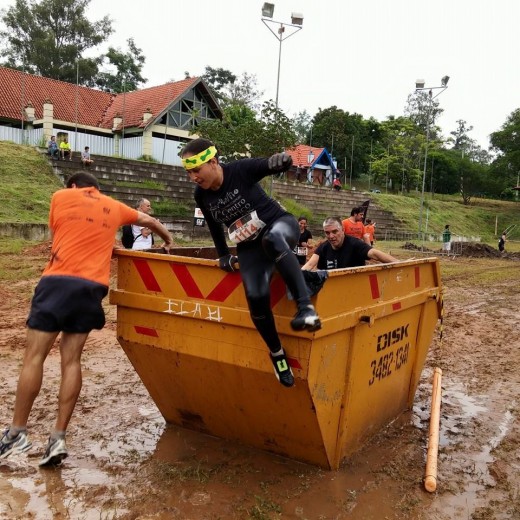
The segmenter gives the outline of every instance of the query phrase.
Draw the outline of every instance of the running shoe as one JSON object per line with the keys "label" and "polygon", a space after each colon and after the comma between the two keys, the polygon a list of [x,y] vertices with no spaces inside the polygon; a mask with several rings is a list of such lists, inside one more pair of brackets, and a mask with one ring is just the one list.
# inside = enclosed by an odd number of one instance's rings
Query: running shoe
{"label": "running shoe", "polygon": [[32,444],[29,439],[26,431],[20,432],[12,439],[8,437],[9,428],[4,433],[0,442],[0,459],[6,458],[13,454],[21,453],[25,452],[31,448]]}
{"label": "running shoe", "polygon": [[311,305],[306,306],[306,307],[299,309],[294,318],[291,322],[292,329],[297,331],[306,330],[310,332],[313,332],[321,329],[321,322],[313,306]]}
{"label": "running shoe", "polygon": [[68,456],[68,452],[66,446],[64,438],[53,439],[49,438],[49,442],[46,449],[45,453],[39,465],[40,466],[54,466],[58,465]]}
{"label": "running shoe", "polygon": [[285,352],[280,355],[274,356],[271,353],[270,355],[274,368],[275,375],[281,384],[287,387],[292,387],[294,384],[294,379],[293,374],[288,362]]}

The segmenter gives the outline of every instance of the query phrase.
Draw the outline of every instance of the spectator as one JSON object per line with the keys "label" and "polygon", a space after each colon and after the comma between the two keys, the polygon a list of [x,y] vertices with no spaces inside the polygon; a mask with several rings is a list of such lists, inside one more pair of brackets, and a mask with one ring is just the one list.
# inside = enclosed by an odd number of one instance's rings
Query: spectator
{"label": "spectator", "polygon": [[49,218],[49,226],[53,235],[51,257],[35,290],[27,323],[27,347],[17,387],[12,424],[5,432],[0,441],[0,458],[27,451],[31,446],[27,433],[27,423],[33,404],[41,389],[44,363],[58,335],[62,333],[59,346],[61,358],[61,382],[58,397],[58,411],[55,425],[39,466],[50,466],[58,464],[68,456],[65,440],[65,434],[81,389],[81,355],[91,329],[102,329],[105,323],[105,315],[101,304],[108,291],[111,258],[116,231],[123,224],[135,222],[155,230],[165,242],[164,247],[167,252],[173,246],[172,237],[165,227],[153,218],[100,193],[97,179],[89,173],[81,171],[69,177],[66,189],[59,190],[52,196]]}
{"label": "spectator", "polygon": [[375,226],[376,224],[371,219],[367,219],[366,221],[365,230],[369,237],[369,241],[370,245],[373,245],[375,240],[374,238],[375,230]]}
{"label": "spectator", "polygon": [[504,252],[505,250],[505,245],[506,241],[507,231],[503,231],[498,243],[498,248],[500,252]]}
{"label": "spectator", "polygon": [[345,234],[340,217],[329,217],[323,223],[323,228],[327,241],[322,243],[316,248],[315,252],[308,261],[302,268],[302,270],[323,270],[353,267],[364,266],[366,260],[370,259],[385,263],[396,262],[397,259],[387,254],[372,247],[361,240]]}
{"label": "spectator", "polygon": [[365,208],[361,207],[356,207],[352,209],[350,217],[342,221],[344,231],[346,235],[352,236],[361,240],[370,245],[369,235],[365,230],[363,222]]}
{"label": "spectator", "polygon": [[335,177],[333,183],[333,189],[337,191],[340,191],[341,189],[341,183],[338,177]]}
{"label": "spectator", "polygon": [[306,217],[301,216],[298,220],[300,231],[297,247],[295,249],[295,253],[300,265],[304,265],[307,261],[308,247],[310,246],[309,242],[312,238],[312,234],[307,228],[308,221]]}
{"label": "spectator", "polygon": [[[133,224],[132,227],[132,232],[134,240],[132,247],[133,250],[142,250],[151,249],[154,243],[153,233],[149,228]],[[140,198],[135,206],[137,210],[148,215],[152,214],[152,209],[150,201],[144,198]]]}
{"label": "spectator", "polygon": [[444,253],[449,254],[451,248],[451,232],[449,228],[449,225],[446,225],[444,230],[442,234],[442,238],[443,244],[442,248]]}
{"label": "spectator", "polygon": [[47,148],[47,152],[50,156],[52,159],[59,160],[60,151],[58,145],[57,141],[56,143],[56,138],[53,134],[48,142]]}
{"label": "spectator", "polygon": [[90,148],[86,145],[84,150],[81,154],[81,161],[83,166],[86,167],[90,167],[93,162],[94,162],[90,155]]}
{"label": "spectator", "polygon": [[70,162],[72,159],[72,153],[70,143],[68,143],[68,139],[66,135],[61,142],[60,145],[60,152],[62,160],[65,160],[65,157],[69,157]]}

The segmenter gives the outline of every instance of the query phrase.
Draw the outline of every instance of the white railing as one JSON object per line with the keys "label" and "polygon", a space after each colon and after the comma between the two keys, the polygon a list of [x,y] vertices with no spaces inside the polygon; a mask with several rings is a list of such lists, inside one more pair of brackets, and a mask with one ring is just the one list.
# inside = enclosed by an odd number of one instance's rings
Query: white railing
{"label": "white railing", "polygon": [[73,131],[74,132],[69,132],[69,137],[68,139],[71,144],[73,151],[82,152],[87,145],[90,149],[90,153],[99,155],[112,156],[114,155],[114,139],[111,137],[107,137],[94,135],[78,132],[77,133]]}
{"label": "white railing", "polygon": [[122,139],[119,143],[119,153],[121,157],[129,159],[137,159],[143,156],[143,150],[142,152],[143,145],[143,139],[142,135],[137,137],[133,137],[127,138]]}
{"label": "white railing", "polygon": [[181,142],[172,140],[166,140],[162,138],[158,138],[154,137],[152,143],[152,158],[163,164],[178,166],[182,166],[182,162],[178,154],[183,145]]}
{"label": "white railing", "polygon": [[[115,142],[113,137],[99,136],[63,128],[53,127],[53,134],[64,133],[68,134],[68,140],[73,151],[79,153],[87,146],[90,148],[90,153],[96,155],[115,156]],[[0,126],[0,140],[29,145],[46,147],[47,143],[43,139],[44,135],[43,128],[33,129],[24,129],[13,127]],[[162,164],[182,166],[181,160],[178,154],[184,143],[174,140],[165,140],[161,138],[152,137],[152,158]],[[131,159],[137,159],[143,156],[143,136],[122,138],[119,143],[119,153],[120,157]]]}
{"label": "white railing", "polygon": [[11,141],[20,144],[26,144],[35,146],[41,144],[40,142],[43,136],[43,128],[33,129],[24,129],[12,127],[8,127],[0,126],[0,140],[7,141]]}

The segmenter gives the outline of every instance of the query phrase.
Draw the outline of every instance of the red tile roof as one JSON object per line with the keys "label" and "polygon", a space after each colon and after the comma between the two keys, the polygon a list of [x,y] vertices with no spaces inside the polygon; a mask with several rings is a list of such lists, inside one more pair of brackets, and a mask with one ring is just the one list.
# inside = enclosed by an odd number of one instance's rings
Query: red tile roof
{"label": "red tile roof", "polygon": [[176,99],[200,80],[199,78],[191,78],[158,86],[117,95],[52,79],[25,73],[5,67],[0,67],[0,118],[20,121],[22,106],[26,106],[29,102],[34,106],[36,119],[43,119],[43,103],[49,99],[54,107],[54,119],[71,123],[76,121],[76,112],[78,124],[101,128],[112,129],[113,119],[117,113],[123,115],[123,104],[125,115],[125,127],[147,126],[143,121],[143,114],[148,107],[152,113],[152,118],[148,121],[149,125]]}
{"label": "red tile roof", "polygon": [[189,78],[184,80],[122,94],[117,95],[103,117],[102,127],[112,127],[113,119],[118,113],[121,117],[124,111],[125,119],[125,127],[143,127],[147,126],[143,121],[143,115],[147,108],[151,110],[152,118],[147,122],[149,124],[156,119],[169,106],[171,102],[179,97],[187,90],[200,80],[198,78]]}
{"label": "red tile roof", "polygon": [[318,158],[324,149],[323,147],[313,147],[306,145],[300,144],[292,149],[284,150],[291,156],[293,160],[293,164],[298,167],[299,166],[307,167],[310,166],[308,159],[309,152],[312,150],[314,157],[313,162]]}
{"label": "red tile roof", "polygon": [[77,104],[78,124],[93,126],[99,126],[104,110],[110,105],[113,95],[105,92],[60,81],[24,73],[20,71],[3,67],[0,67],[0,117],[17,120],[21,120],[21,108],[31,102],[35,110],[35,118],[40,120],[43,116],[43,105],[46,100],[50,100],[54,106],[54,119],[70,122],[76,122],[76,92],[77,94]]}

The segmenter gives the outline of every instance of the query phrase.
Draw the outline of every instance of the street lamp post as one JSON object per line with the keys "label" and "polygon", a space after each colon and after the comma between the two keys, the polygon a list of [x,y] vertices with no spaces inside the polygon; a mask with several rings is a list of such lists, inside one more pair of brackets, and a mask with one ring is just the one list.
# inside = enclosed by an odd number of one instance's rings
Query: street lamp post
{"label": "street lamp post", "polygon": [[[276,93],[276,101],[275,99],[276,108],[278,111],[279,97],[279,89],[281,65],[282,42],[302,29],[303,19],[303,14],[293,12],[291,15],[291,24],[272,20],[275,5],[272,3],[265,2],[262,7],[262,16],[261,20],[271,33],[275,36],[279,43]],[[273,178],[271,175],[269,195],[272,195],[273,187]],[[277,26],[277,31],[273,30],[273,26]],[[286,28],[290,29],[286,35]]]}
{"label": "street lamp post", "polygon": [[[447,85],[449,80],[449,76],[444,76],[441,80],[441,86],[435,87],[425,87],[425,81],[421,79],[416,80],[416,92],[421,91],[428,90],[428,105],[426,113],[426,132],[425,153],[422,184],[419,219],[419,235],[422,236],[422,223],[424,203],[424,198],[426,175],[430,129],[430,117],[432,116],[433,100],[448,88]],[[441,90],[435,95],[433,95],[433,90]]]}
{"label": "street lamp post", "polygon": [[[279,42],[279,44],[277,78],[276,95],[276,107],[278,110],[279,90],[282,46],[282,42],[302,29],[303,19],[303,15],[300,13],[291,13],[291,24],[277,21],[272,19],[274,12],[274,4],[265,2],[262,7],[262,17],[261,19],[264,24]],[[278,26],[276,31],[271,27],[274,25]],[[286,28],[290,31],[286,34]]]}

